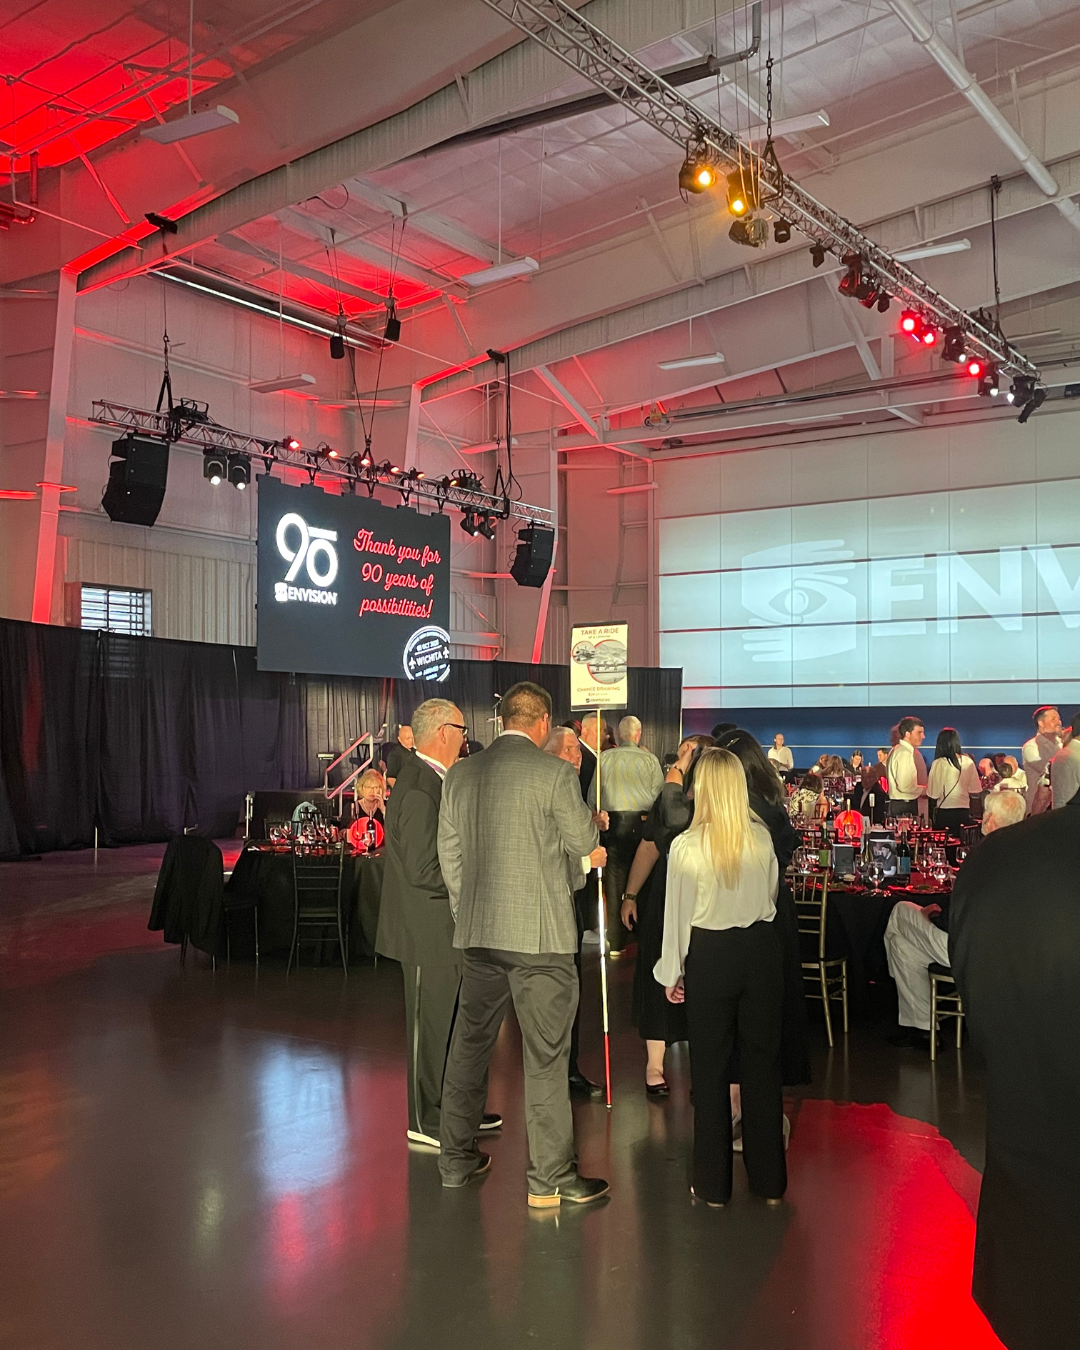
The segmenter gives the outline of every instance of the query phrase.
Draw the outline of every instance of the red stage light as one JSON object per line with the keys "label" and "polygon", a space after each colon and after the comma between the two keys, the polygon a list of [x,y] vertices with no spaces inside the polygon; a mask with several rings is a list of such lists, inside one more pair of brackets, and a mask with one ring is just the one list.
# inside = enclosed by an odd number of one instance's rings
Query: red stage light
{"label": "red stage light", "polygon": [[967,364],[967,373],[973,377],[980,377],[983,371],[983,365],[980,359],[971,359]]}
{"label": "red stage light", "polygon": [[295,451],[301,449],[301,444],[298,439],[293,436],[286,436],[282,443],[284,448],[289,451]]}
{"label": "red stage light", "polygon": [[927,346],[932,346],[936,343],[937,337],[936,331],[931,328],[927,328],[920,334],[920,339],[923,344]]}
{"label": "red stage light", "polygon": [[922,323],[919,315],[915,312],[910,310],[906,310],[902,312],[900,323],[902,331],[908,334],[915,334]]}

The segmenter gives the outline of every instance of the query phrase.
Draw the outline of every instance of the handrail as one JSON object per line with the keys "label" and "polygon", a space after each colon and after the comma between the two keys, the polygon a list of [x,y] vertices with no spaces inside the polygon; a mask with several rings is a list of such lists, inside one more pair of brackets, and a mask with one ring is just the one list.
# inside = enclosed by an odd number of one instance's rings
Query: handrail
{"label": "handrail", "polygon": [[[335,759],[324,770],[324,792],[327,800],[331,801],[341,796],[344,791],[374,760],[376,734],[381,737],[386,730],[386,722],[379,729],[378,733],[366,732],[360,735]],[[329,785],[329,776],[334,769],[364,742],[370,742],[370,752],[365,760],[339,785],[332,790]]]}

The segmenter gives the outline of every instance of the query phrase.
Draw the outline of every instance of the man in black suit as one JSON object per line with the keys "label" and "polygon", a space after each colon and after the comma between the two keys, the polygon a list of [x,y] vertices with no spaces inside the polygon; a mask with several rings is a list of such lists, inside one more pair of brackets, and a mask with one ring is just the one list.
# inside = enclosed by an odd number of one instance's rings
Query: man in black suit
{"label": "man in black suit", "polygon": [[1070,809],[1039,814],[983,840],[961,867],[951,897],[949,951],[972,1040],[986,1059],[988,1071],[987,1148],[977,1227],[972,1293],[1001,1340],[1012,1350],[1062,1350],[1080,1345],[1080,1157],[1075,1140],[1080,1110],[1080,817]]}
{"label": "man in black suit", "polygon": [[[411,721],[416,753],[403,754],[385,818],[385,870],[376,943],[377,953],[401,962],[404,977],[408,1066],[408,1140],[439,1148],[442,1083],[461,981],[462,955],[453,945],[454,923],[438,859],[437,839],[443,775],[457,759],[466,734],[460,710],[448,700],[432,699],[419,706]],[[498,1129],[501,1117],[484,1114],[480,1130]]]}

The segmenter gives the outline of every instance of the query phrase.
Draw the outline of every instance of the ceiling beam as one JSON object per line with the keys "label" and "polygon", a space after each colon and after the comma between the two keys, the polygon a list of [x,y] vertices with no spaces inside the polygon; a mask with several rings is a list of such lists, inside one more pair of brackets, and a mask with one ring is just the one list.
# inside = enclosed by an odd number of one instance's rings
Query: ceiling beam
{"label": "ceiling beam", "polygon": [[518,257],[504,249],[501,253],[497,246],[479,238],[463,227],[430,210],[415,206],[402,195],[389,193],[359,178],[353,178],[347,185],[348,192],[371,206],[388,211],[398,219],[406,221],[410,228],[449,244],[467,256],[492,263],[510,261]]}
{"label": "ceiling beam", "polygon": [[598,442],[603,434],[600,427],[583,406],[566,388],[558,378],[544,365],[539,365],[534,368],[534,373],[572,414],[579,423]]}
{"label": "ceiling beam", "polygon": [[385,304],[385,297],[375,292],[358,287],[344,280],[336,280],[326,272],[285,257],[279,257],[236,235],[226,234],[215,240],[216,244],[228,250],[256,258],[270,265],[273,270],[280,269],[294,276],[314,281],[328,288],[381,307]]}

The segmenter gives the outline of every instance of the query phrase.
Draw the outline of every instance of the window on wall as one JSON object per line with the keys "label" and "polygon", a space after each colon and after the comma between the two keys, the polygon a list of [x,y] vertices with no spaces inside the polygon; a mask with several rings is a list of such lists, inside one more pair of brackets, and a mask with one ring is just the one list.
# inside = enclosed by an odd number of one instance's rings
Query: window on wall
{"label": "window on wall", "polygon": [[80,626],[85,629],[106,630],[133,636],[152,636],[152,592],[147,590],[135,590],[117,587],[82,584],[80,596]]}

